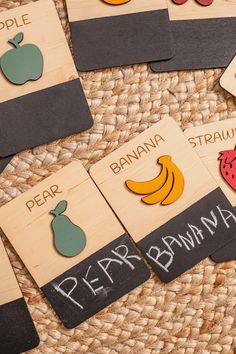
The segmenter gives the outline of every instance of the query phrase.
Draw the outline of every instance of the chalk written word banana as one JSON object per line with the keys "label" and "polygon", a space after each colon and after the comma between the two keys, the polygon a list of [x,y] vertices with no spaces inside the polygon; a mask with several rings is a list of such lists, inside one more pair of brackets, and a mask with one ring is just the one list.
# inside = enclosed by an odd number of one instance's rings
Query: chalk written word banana
{"label": "chalk written word banana", "polygon": [[128,189],[132,192],[139,195],[146,195],[140,199],[146,204],[153,205],[159,203],[162,205],[168,205],[173,203],[180,198],[184,190],[184,179],[183,175],[179,169],[172,161],[171,156],[165,155],[158,158],[157,163],[163,167],[159,175],[155,178],[149,181],[137,182],[128,179],[125,183]]}

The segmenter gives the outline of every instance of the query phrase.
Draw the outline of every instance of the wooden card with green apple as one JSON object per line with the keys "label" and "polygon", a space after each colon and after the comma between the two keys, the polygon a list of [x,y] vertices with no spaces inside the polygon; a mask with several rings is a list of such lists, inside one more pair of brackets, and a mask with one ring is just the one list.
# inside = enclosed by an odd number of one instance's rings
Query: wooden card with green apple
{"label": "wooden card with green apple", "polygon": [[142,283],[149,278],[150,272],[141,255],[131,239],[127,234],[88,174],[79,162],[72,162],[31,189],[7,204],[0,209],[0,226],[18,254],[66,327],[73,328]]}
{"label": "wooden card with green apple", "polygon": [[39,342],[39,339],[24,298],[17,281],[0,236],[0,283],[1,281],[0,295],[0,354],[10,354],[21,353],[31,349],[37,346]]}
{"label": "wooden card with green apple", "polygon": [[[209,170],[228,199],[236,211],[236,119],[234,118],[190,128],[185,130],[185,134],[193,148],[195,149],[205,165]],[[236,259],[236,242],[233,241],[212,255],[212,259],[217,262],[227,261]]]}
{"label": "wooden card with green apple", "polygon": [[0,111],[1,119],[0,142],[0,158],[4,158],[27,148],[32,147],[88,129],[92,126],[92,118],[78,76],[68,44],[53,1],[49,0],[43,0],[6,11],[0,13]]}
{"label": "wooden card with green apple", "polygon": [[160,279],[165,282],[171,281],[223,246],[236,237],[236,212],[218,185],[187,140],[184,134],[171,118],[165,118],[154,125],[91,167],[90,174],[127,231],[132,237]]}

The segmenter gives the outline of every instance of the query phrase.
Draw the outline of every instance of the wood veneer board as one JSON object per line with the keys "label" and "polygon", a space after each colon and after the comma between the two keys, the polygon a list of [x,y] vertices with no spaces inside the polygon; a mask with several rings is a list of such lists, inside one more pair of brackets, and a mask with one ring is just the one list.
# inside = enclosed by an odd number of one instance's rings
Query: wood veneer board
{"label": "wood veneer board", "polygon": [[[78,76],[69,47],[66,40],[53,0],[41,0],[36,2],[9,10],[0,13],[0,54],[1,60],[0,87],[0,110],[1,120],[0,143],[0,157],[6,157],[19,151],[88,129],[92,126],[92,118]],[[38,77],[42,66],[38,63],[40,55],[30,48],[29,45],[35,44],[43,57],[43,67],[42,76]],[[16,48],[7,41],[15,37],[19,38],[21,31],[24,39],[19,43],[20,48]],[[20,84],[15,84],[17,78],[21,75],[25,74]],[[3,59],[8,51],[8,56],[3,65]],[[23,84],[23,79],[30,80]]]}
{"label": "wood veneer board", "polygon": [[[73,328],[88,318],[149,278],[150,273],[138,251],[114,215],[103,197],[85,170],[79,162],[73,162],[20,196],[0,209],[1,228],[50,302],[65,326],[69,328]],[[67,246],[71,231],[71,223],[82,229],[86,237],[86,244],[84,249],[77,255],[73,257],[65,257],[58,250],[58,241],[65,237],[65,242]],[[61,212],[62,217],[56,220],[50,212],[63,200],[67,200],[67,209]],[[66,216],[70,220],[68,228],[61,234],[63,220]],[[59,222],[58,230],[54,236],[52,227],[56,228]]]}
{"label": "wood veneer board", "polygon": [[172,44],[172,35],[171,35],[167,5],[165,0],[132,0],[127,3],[117,6],[111,5],[101,0],[67,0],[67,5],[72,37],[73,51],[75,55],[76,65],[79,70],[85,71],[110,67],[161,60],[173,57]]}
{"label": "wood veneer board", "polygon": [[226,90],[234,96],[236,96],[236,84],[235,86],[236,80],[236,57],[234,57],[234,58],[223,74],[220,79],[220,85]]}
{"label": "wood veneer board", "polygon": [[[221,165],[220,157],[221,155],[226,163],[222,165],[223,168],[231,168],[228,174],[233,182],[232,176],[236,178],[236,153],[234,153],[235,159],[229,158],[228,151],[234,150],[236,145],[236,119],[230,119],[191,128],[185,130],[185,134],[193,148],[195,149],[205,165],[209,170],[228,199],[236,211],[236,192],[227,181],[221,173]],[[236,242],[232,241],[227,245],[216,252],[212,255],[212,259],[217,262],[221,262],[236,259]],[[224,151],[223,155],[219,154]]]}
{"label": "wood veneer board", "polygon": [[[90,168],[90,173],[95,182],[122,223],[139,247],[161,280],[167,282],[172,280],[234,238],[236,234],[236,219],[233,208],[211,175],[205,167],[188,142],[181,130],[171,118],[165,118]],[[146,182],[145,186],[133,187],[133,191],[129,188],[130,180],[138,182]],[[228,210],[230,217],[230,225],[225,225],[222,209]],[[161,163],[163,156],[171,156],[172,164]],[[212,230],[212,218],[216,218],[218,223]],[[156,199],[152,205],[147,204],[147,198]],[[172,197],[172,202],[167,205],[160,204],[165,203]],[[182,175],[184,179],[184,187],[182,188]],[[136,189],[136,193],[132,192]]]}
{"label": "wood veneer board", "polygon": [[201,6],[195,0],[190,0],[182,5],[175,5],[172,0],[168,0],[168,5],[171,23],[171,27],[174,38],[174,47],[175,53],[174,57],[169,60],[156,62],[151,64],[152,71],[161,72],[181,70],[188,70],[209,68],[226,67],[233,58],[236,52],[236,0],[231,0],[227,1],[223,0],[216,0],[209,6]]}
{"label": "wood veneer board", "polygon": [[0,283],[1,281],[0,296],[0,352],[4,354],[17,354],[26,351],[35,347],[39,344],[39,339],[24,299],[16,279],[4,247],[0,237]]}

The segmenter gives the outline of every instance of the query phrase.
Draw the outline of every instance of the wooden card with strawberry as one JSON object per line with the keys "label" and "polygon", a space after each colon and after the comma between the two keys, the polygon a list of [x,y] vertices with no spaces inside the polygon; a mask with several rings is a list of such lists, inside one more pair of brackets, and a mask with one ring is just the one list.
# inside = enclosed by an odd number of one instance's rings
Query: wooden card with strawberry
{"label": "wooden card with strawberry", "polygon": [[[106,157],[91,168],[90,173],[95,182],[122,223],[134,240],[160,279],[165,282],[169,282],[187,270],[225,245],[236,237],[236,212],[216,182],[195,152],[178,126],[171,118],[165,118],[148,129]],[[223,156],[218,153],[216,160],[220,166],[219,156]]]}
{"label": "wooden card with strawberry", "polygon": [[41,0],[0,13],[0,114],[1,118],[0,141],[0,158],[5,158],[22,150],[43,144],[53,140],[86,130],[92,126],[93,121],[81,85],[65,35],[63,30],[53,0]]}
{"label": "wooden card with strawberry", "polygon": [[213,68],[227,67],[235,55],[236,39],[236,11],[235,0],[168,0],[168,7],[170,16],[171,28],[174,39],[174,55],[171,59],[163,61],[157,61],[151,64],[152,71],[161,72],[181,70],[187,70]]}
{"label": "wooden card with strawberry", "polygon": [[[195,149],[205,165],[209,170],[228,199],[236,211],[236,119],[230,119],[212,123],[201,126],[190,128],[184,132],[193,148]],[[234,241],[212,255],[212,259],[217,262],[225,261],[229,260],[236,259],[236,242]]]}

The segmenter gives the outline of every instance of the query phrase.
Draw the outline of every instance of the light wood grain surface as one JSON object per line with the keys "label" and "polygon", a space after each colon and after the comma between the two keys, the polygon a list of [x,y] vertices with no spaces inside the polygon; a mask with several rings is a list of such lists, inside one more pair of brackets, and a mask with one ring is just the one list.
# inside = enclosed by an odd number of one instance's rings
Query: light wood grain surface
{"label": "light wood grain surface", "polygon": [[[46,179],[36,186],[4,206],[0,210],[1,228],[21,258],[39,286],[41,287],[83,260],[124,233],[125,232],[84,168],[79,162],[72,162],[72,163]],[[51,228],[51,224],[53,217],[49,212],[57,206],[60,200],[67,200],[68,204],[67,210],[62,214],[69,217],[73,223],[81,227],[86,234],[87,242],[85,249],[78,256],[71,258],[67,258],[59,254],[55,249],[53,245],[53,233]],[[43,200],[42,195],[43,191],[49,191],[52,185],[57,185],[62,193],[56,194],[54,198],[47,198],[47,202],[43,204]],[[36,197],[40,206],[35,205],[29,212],[26,203]]]}
{"label": "light wood grain surface", "polygon": [[[44,64],[43,75],[38,81],[30,81],[23,85],[15,85],[6,80],[2,73],[0,73],[0,102],[3,102],[33,92],[43,89],[77,78],[78,76],[69,47],[67,42],[54,4],[52,0],[41,0],[36,2],[6,11],[0,13],[0,57],[7,51],[13,49],[12,45],[7,43],[9,39],[13,38],[18,32],[24,32],[24,41],[19,45],[30,44],[34,44],[38,46],[43,54]],[[24,16],[24,21],[21,17]],[[6,25],[8,23],[8,29]]]}
{"label": "light wood grain surface", "polygon": [[0,285],[1,283],[0,290],[0,305],[2,305],[20,298],[23,297],[14,273],[7,255],[7,254],[0,237]]}
{"label": "light wood grain surface", "polygon": [[227,184],[223,178],[220,173],[220,162],[218,159],[220,155],[219,152],[226,150],[234,150],[236,143],[236,118],[212,123],[187,129],[185,132],[186,137],[192,142],[192,146],[196,145],[194,148],[219,185],[231,203],[232,205],[236,207],[236,192]]}
{"label": "light wood grain surface", "polygon": [[[171,118],[165,118],[141,134],[112,153],[96,164],[92,166],[90,173],[97,185],[108,201],[111,206],[135,241],[139,241],[154,230],[164,224],[172,218],[215,189],[217,185],[208,171],[204,166],[194,150],[191,147],[183,133]],[[130,179],[136,181],[146,181],[155,178],[160,172],[160,167],[157,163],[157,158],[164,155],[170,155],[173,161],[183,173],[185,180],[185,186],[183,195],[175,202],[168,206],[163,206],[159,204],[151,205],[146,205],[140,200],[140,196],[134,194],[127,189],[125,185],[125,181]],[[144,146],[144,142],[150,142],[150,138],[154,138],[155,135],[161,135],[165,142],[160,142],[159,146],[151,149],[148,153],[142,153],[142,157],[131,164],[126,164],[123,170],[119,174],[114,174],[110,166],[121,158],[136,151],[138,146]]]}
{"label": "light wood grain surface", "polygon": [[236,0],[216,0],[209,6],[202,6],[198,4],[196,0],[188,0],[184,5],[178,5],[174,4],[172,0],[168,0],[169,15],[171,20],[177,20],[200,19],[214,18],[229,17],[236,17]]}
{"label": "light wood grain surface", "polygon": [[158,10],[167,8],[166,0],[132,0],[125,4],[117,6],[111,5],[106,3],[101,0],[66,0],[69,18],[70,22],[77,21],[105,17],[115,16],[128,14],[146,11]]}
{"label": "light wood grain surface", "polygon": [[234,96],[236,97],[236,57],[234,57],[234,58],[229,65],[223,74],[220,79],[220,85],[226,90]]}

